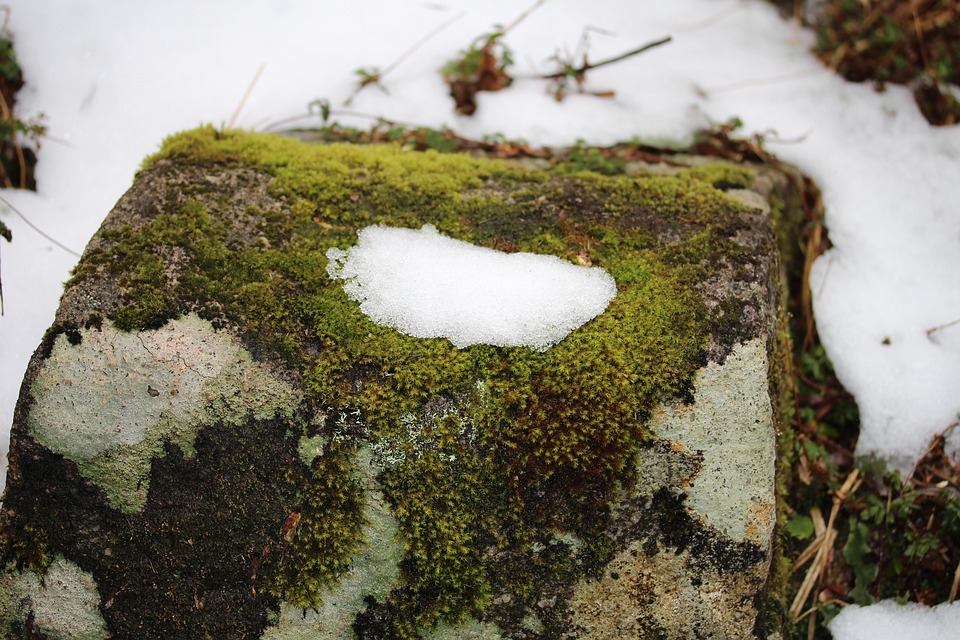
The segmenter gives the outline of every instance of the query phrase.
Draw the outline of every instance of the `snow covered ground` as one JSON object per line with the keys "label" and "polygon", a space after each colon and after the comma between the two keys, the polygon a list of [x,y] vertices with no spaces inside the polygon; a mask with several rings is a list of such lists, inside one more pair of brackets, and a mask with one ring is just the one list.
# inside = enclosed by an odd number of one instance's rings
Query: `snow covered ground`
{"label": "snow covered ground", "polygon": [[[78,253],[131,181],[138,164],[169,133],[206,123],[227,124],[261,65],[263,72],[235,125],[253,129],[306,111],[309,101],[328,97],[335,108],[354,90],[357,67],[386,66],[425,34],[452,18],[453,23],[411,55],[384,80],[389,94],[371,86],[354,99],[351,109],[425,126],[448,126],[470,137],[499,133],[535,144],[612,143],[638,136],[652,142],[686,141],[696,129],[737,116],[750,132],[768,132],[768,148],[816,179],[822,188],[833,249],[816,263],[812,281],[818,328],[843,384],[855,395],[863,418],[859,453],[878,452],[899,468],[909,467],[933,435],[955,421],[960,410],[960,322],[960,281],[960,127],[935,129],[926,124],[905,88],[876,93],[868,86],[849,84],[822,68],[809,52],[812,34],[791,27],[763,0],[644,0],[550,0],[508,34],[506,41],[515,52],[514,86],[497,94],[481,94],[475,117],[456,116],[436,69],[496,23],[509,23],[528,5],[511,0],[396,0],[231,2],[227,0],[105,2],[12,0],[9,25],[28,84],[19,97],[21,118],[44,112],[50,132],[39,155],[38,193],[4,192],[3,196],[45,231]],[[6,315],[0,319],[0,438],[5,442],[25,365],[53,317],[62,285],[76,259],[37,234],[1,206],[0,217],[14,232],[14,243],[1,245]],[[590,60],[601,60],[670,34],[674,42],[636,57],[588,73],[588,89],[617,91],[614,99],[573,95],[559,104],[547,93],[545,82],[525,76],[555,71],[547,58],[578,43],[585,26],[590,26]],[[364,128],[370,121],[339,119]],[[951,445],[960,449],[960,428]]]}

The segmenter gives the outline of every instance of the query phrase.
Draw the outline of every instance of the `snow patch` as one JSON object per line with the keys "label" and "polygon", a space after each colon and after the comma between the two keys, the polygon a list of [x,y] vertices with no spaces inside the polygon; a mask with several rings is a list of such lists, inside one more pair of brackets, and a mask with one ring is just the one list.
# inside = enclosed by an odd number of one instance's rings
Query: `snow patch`
{"label": "snow patch", "polygon": [[931,607],[927,607],[914,603],[900,605],[890,599],[866,607],[854,606],[847,607],[829,623],[828,627],[835,640],[902,640],[906,639],[943,640],[956,640],[960,635],[960,601]]}
{"label": "snow patch", "polygon": [[553,256],[524,253],[505,253],[441,235],[433,225],[426,224],[419,230],[374,226],[360,230],[358,244],[346,251],[332,247],[326,254],[330,262],[327,269],[331,278],[345,280],[344,290],[374,322],[418,338],[447,338],[460,349],[475,344],[528,347],[542,351],[562,340],[568,334],[603,312],[616,294],[616,281],[602,268],[576,266]]}

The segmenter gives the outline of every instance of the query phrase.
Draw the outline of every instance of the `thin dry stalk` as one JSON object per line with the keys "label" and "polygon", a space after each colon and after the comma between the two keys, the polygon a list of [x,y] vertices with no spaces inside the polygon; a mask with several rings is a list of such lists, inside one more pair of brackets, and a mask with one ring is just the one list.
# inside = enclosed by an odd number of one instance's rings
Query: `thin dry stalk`
{"label": "thin dry stalk", "polygon": [[373,74],[363,80],[354,91],[344,102],[344,106],[349,106],[354,98],[365,88],[371,84],[379,84],[383,79],[387,75],[394,70],[407,58],[434,37],[446,29],[455,22],[464,16],[467,12],[463,12],[451,18],[432,30],[420,39],[388,65],[383,70]]}
{"label": "thin dry stalk", "polygon": [[673,37],[667,36],[658,40],[643,45],[635,49],[608,59],[595,63],[584,63],[580,68],[572,68],[572,65],[566,65],[563,71],[558,72],[541,76],[544,79],[559,79],[573,75],[578,77],[582,76],[589,70],[611,64],[639,54],[658,46],[671,42]]}
{"label": "thin dry stalk", "polygon": [[954,576],[948,600],[949,603],[953,603],[955,600],[960,589],[960,563],[958,563]]}
{"label": "thin dry stalk", "polygon": [[511,23],[504,28],[501,32],[502,36],[514,28],[548,0],[538,0],[534,4],[522,13]]}
{"label": "thin dry stalk", "polygon": [[699,30],[712,25],[745,8],[746,3],[742,2],[722,10],[705,19],[692,24],[686,25],[676,29],[680,32],[687,32]]}
{"label": "thin dry stalk", "polygon": [[789,610],[792,618],[795,622],[799,620],[805,604],[811,595],[816,585],[822,581],[831,558],[834,544],[838,534],[834,525],[841,506],[850,495],[855,492],[862,482],[859,478],[859,469],[855,468],[848,476],[843,484],[835,494],[830,515],[824,528],[820,531],[822,524],[822,514],[817,510],[811,510],[811,516],[818,531],[817,539],[821,540],[813,560],[795,597]]}
{"label": "thin dry stalk", "polygon": [[822,72],[822,67],[818,65],[817,66],[787,74],[763,78],[757,78],[744,80],[724,85],[719,85],[715,87],[702,89],[705,94],[710,94],[742,89],[749,87],[778,84],[791,81],[817,73]]}
{"label": "thin dry stalk", "polygon": [[265,64],[261,64],[238,105],[226,127],[228,129],[233,128],[245,104],[249,98],[265,68]]}
{"label": "thin dry stalk", "polygon": [[52,243],[68,253],[78,258],[82,256],[44,232],[35,225],[15,207],[8,201],[4,198],[0,196],[0,202],[7,207],[23,220],[26,224],[40,235]]}
{"label": "thin dry stalk", "polygon": [[929,338],[933,333],[960,324],[960,317],[959,319],[940,325],[936,326],[926,330],[926,334]]}
{"label": "thin dry stalk", "polygon": [[821,576],[823,570],[827,564],[828,556],[836,537],[836,532],[831,529],[824,532],[822,541],[802,583],[790,607],[790,614],[794,621],[798,620],[804,606]]}

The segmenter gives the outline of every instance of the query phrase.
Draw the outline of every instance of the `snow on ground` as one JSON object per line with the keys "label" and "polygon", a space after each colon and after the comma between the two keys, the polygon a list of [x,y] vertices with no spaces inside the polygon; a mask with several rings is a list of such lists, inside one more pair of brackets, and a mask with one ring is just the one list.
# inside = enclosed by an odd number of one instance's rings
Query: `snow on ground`
{"label": "snow on ground", "polygon": [[847,607],[827,625],[836,640],[909,640],[913,639],[934,640],[958,640],[960,636],[960,601],[931,607],[926,607],[914,603],[899,605],[889,599],[867,607],[851,606]]}
{"label": "snow on ground", "polygon": [[[45,111],[50,133],[40,153],[38,194],[7,192],[3,194],[36,224],[79,252],[131,181],[138,164],[169,133],[204,123],[227,124],[261,64],[265,68],[236,125],[256,129],[305,111],[310,100],[328,97],[336,108],[354,89],[355,68],[387,65],[430,30],[456,17],[452,24],[407,58],[385,81],[389,94],[370,87],[354,99],[351,109],[414,124],[451,127],[470,137],[499,133],[535,144],[610,143],[639,136],[650,142],[686,142],[697,128],[739,116],[749,132],[769,132],[767,148],[815,178],[822,187],[833,248],[815,264],[812,282],[819,331],[843,384],[855,395],[863,417],[859,453],[876,452],[906,469],[934,435],[956,420],[960,404],[960,322],[960,284],[960,127],[935,129],[926,124],[906,89],[892,87],[883,94],[849,83],[822,69],[809,51],[813,35],[790,26],[763,0],[644,0],[550,0],[512,31],[506,40],[516,53],[515,84],[504,92],[481,95],[476,117],[456,116],[436,69],[493,24],[511,22],[524,6],[512,0],[396,0],[231,2],[227,0],[105,3],[12,0],[10,25],[28,84],[20,98],[20,117]],[[14,233],[14,243],[1,246],[6,314],[0,321],[0,427],[8,428],[25,366],[55,310],[61,285],[75,260],[4,211],[0,215]],[[590,60],[601,60],[670,34],[672,43],[588,74],[588,89],[617,91],[614,100],[575,95],[557,104],[531,75],[553,71],[547,59],[559,50],[574,48],[586,25],[602,30],[590,32]],[[340,118],[366,128],[369,120]],[[960,428],[951,446],[960,448]]]}
{"label": "snow on ground", "polygon": [[603,268],[578,266],[552,256],[524,252],[506,253],[443,236],[429,223],[418,230],[377,226],[367,227],[358,231],[358,244],[345,251],[332,246],[327,252],[329,277],[346,281],[343,286],[350,299],[360,303],[360,310],[378,324],[395,328],[406,335],[422,338],[447,338],[460,349],[475,344],[528,347],[542,351],[561,341],[567,334],[602,313],[616,294],[616,281]]}

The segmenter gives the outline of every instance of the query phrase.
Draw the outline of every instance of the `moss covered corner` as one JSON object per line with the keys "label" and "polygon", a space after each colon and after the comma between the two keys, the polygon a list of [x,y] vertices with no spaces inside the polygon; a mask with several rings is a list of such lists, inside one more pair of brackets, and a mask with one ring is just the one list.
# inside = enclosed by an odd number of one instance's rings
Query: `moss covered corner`
{"label": "moss covered corner", "polygon": [[[750,173],[730,166],[697,167],[677,176],[609,176],[528,171],[509,163],[384,146],[308,145],[276,137],[204,128],[172,136],[137,176],[140,191],[121,200],[76,269],[37,371],[24,422],[39,444],[35,464],[23,462],[22,483],[43,481],[44,465],[94,491],[79,491],[78,504],[86,510],[103,499],[107,515],[64,526],[46,519],[40,506],[15,493],[9,507],[19,514],[5,526],[39,526],[55,553],[83,557],[112,604],[102,606],[107,626],[120,636],[142,625],[130,611],[150,606],[151,632],[136,637],[186,638],[198,628],[215,637],[298,638],[310,608],[326,612],[359,638],[413,638],[466,623],[484,638],[496,627],[553,639],[567,632],[567,601],[579,580],[600,574],[617,551],[613,504],[640,480],[635,461],[652,440],[647,421],[661,402],[691,398],[695,372],[756,334],[760,303],[736,284],[755,278],[773,242],[751,222],[750,209],[721,191],[751,181]],[[505,251],[530,251],[608,270],[619,289],[608,310],[547,351],[478,345],[459,350],[443,339],[415,339],[372,323],[326,273],[328,248],[354,245],[359,228],[374,224],[418,228],[427,222],[453,238]],[[106,437],[48,428],[64,408],[43,399],[62,383],[47,373],[82,364],[111,345],[137,355],[137,378],[116,387],[136,404],[165,403],[136,430]],[[343,597],[372,543],[394,529],[402,548],[386,589],[361,580]],[[166,331],[186,336],[202,324],[204,338],[181,338],[200,360],[177,356],[184,365],[168,381],[151,370]],[[169,391],[189,381],[198,405],[183,409]],[[88,528],[125,531],[124,541],[100,533],[87,543],[78,542]],[[121,568],[114,558],[143,544],[142,559]],[[124,444],[125,477],[105,443]],[[190,479],[204,496],[185,497],[177,479]],[[710,282],[714,273],[733,274],[729,291]],[[156,566],[172,563],[180,578],[174,586]],[[213,511],[220,534],[191,514]],[[215,586],[230,578],[241,586],[220,594]],[[151,532],[176,533],[177,539],[143,539]]]}

